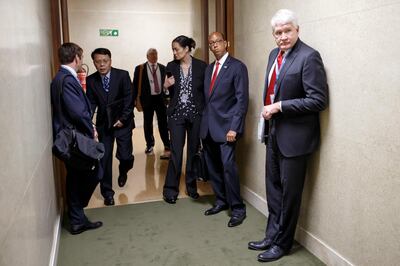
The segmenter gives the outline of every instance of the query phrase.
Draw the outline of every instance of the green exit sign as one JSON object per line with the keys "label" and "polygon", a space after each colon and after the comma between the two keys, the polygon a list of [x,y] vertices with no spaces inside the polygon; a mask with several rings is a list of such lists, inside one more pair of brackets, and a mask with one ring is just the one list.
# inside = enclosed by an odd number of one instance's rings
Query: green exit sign
{"label": "green exit sign", "polygon": [[112,37],[116,37],[119,36],[119,30],[115,29],[100,29],[99,32],[100,32],[100,36]]}

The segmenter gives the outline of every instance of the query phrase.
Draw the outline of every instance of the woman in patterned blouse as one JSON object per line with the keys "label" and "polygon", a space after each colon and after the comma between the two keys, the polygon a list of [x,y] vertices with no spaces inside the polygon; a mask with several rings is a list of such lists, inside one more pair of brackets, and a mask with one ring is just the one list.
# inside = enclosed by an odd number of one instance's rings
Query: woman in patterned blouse
{"label": "woman in patterned blouse", "polygon": [[175,38],[172,42],[172,48],[174,60],[168,63],[166,69],[167,77],[165,80],[164,87],[169,90],[171,100],[167,110],[168,122],[168,126],[170,131],[171,145],[171,154],[164,186],[163,191],[164,200],[168,203],[175,204],[179,193],[179,185],[182,169],[183,147],[187,136],[186,174],[185,176],[186,184],[186,192],[191,198],[196,199],[200,196],[197,191],[196,177],[193,168],[193,159],[198,150],[199,144],[199,132],[201,116],[204,106],[204,95],[203,88],[206,63],[191,56],[191,51],[195,48],[196,42],[191,38],[182,35]]}

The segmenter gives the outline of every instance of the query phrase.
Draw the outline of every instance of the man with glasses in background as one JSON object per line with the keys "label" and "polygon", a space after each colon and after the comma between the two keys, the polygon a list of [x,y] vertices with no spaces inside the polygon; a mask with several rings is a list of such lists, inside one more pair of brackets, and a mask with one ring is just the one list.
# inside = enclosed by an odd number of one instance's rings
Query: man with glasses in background
{"label": "man with glasses in background", "polygon": [[115,193],[112,187],[112,162],[114,141],[116,140],[117,147],[116,156],[120,162],[119,169],[118,186],[123,187],[127,180],[127,173],[133,166],[134,161],[132,139],[132,131],[135,126],[134,121],[133,109],[132,86],[128,71],[111,67],[111,51],[105,48],[97,48],[92,52],[91,56],[97,71],[89,76],[87,80],[87,95],[91,103],[93,112],[97,108],[96,124],[100,140],[105,146],[105,154],[101,161],[104,171],[104,176],[100,183],[101,194],[104,198],[104,204],[107,206],[115,204],[113,197]]}

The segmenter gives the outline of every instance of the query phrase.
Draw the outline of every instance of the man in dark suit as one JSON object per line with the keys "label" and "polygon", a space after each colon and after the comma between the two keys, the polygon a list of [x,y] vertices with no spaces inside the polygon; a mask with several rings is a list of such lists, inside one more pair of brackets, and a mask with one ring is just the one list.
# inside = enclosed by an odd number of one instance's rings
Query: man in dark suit
{"label": "man in dark suit", "polygon": [[246,66],[240,61],[229,55],[227,51],[227,42],[222,33],[214,32],[208,38],[209,45],[210,49],[216,57],[216,61],[208,66],[205,73],[204,90],[206,104],[203,113],[200,131],[200,136],[203,140],[205,151],[205,157],[213,189],[216,196],[216,201],[213,207],[205,211],[205,215],[212,215],[229,208],[231,209],[231,217],[228,223],[229,227],[240,225],[246,217],[246,209],[240,194],[240,184],[237,166],[235,160],[235,149],[237,141],[244,131],[245,118],[248,106],[248,74]]}
{"label": "man in dark suit", "polygon": [[264,106],[262,114],[265,120],[269,121],[267,143],[266,182],[268,209],[269,213],[265,237],[260,241],[253,241],[248,244],[249,249],[258,250],[267,250],[257,256],[259,261],[275,261],[289,252],[292,246],[299,213],[308,158],[312,152],[316,150],[319,143],[320,136],[319,113],[326,108],[328,100],[328,92],[326,76],[323,63],[319,53],[304,43],[298,38],[299,28],[295,14],[291,10],[281,9],[271,18],[272,32],[278,47],[270,52],[267,70],[266,87],[264,94]]}
{"label": "man in dark suit", "polygon": [[165,66],[161,64],[157,63],[158,57],[157,49],[151,48],[147,52],[147,57],[148,61],[145,63],[135,67],[133,83],[134,85],[134,91],[133,93],[134,101],[138,110],[141,111],[139,105],[142,108],[144,121],[144,132],[146,143],[146,148],[145,153],[149,155],[153,154],[153,149],[155,142],[153,132],[153,120],[154,112],[156,113],[158,122],[158,128],[164,147],[164,153],[159,157],[162,159],[168,159],[170,154],[170,143],[167,124],[166,106],[164,100],[165,96],[163,88],[165,77]]}
{"label": "man in dark suit", "polygon": [[134,157],[132,153],[133,148],[132,143],[132,132],[134,125],[132,86],[129,75],[127,71],[114,68],[111,67],[111,52],[105,48],[97,48],[92,52],[91,56],[97,71],[88,77],[87,82],[87,95],[91,103],[93,112],[97,108],[96,124],[100,140],[105,146],[105,154],[101,161],[104,169],[104,177],[100,182],[101,194],[104,196],[104,205],[114,205],[114,192],[112,188],[112,161],[114,141],[116,139],[117,147],[116,156],[120,162],[119,169],[118,186],[123,187],[127,180],[127,172],[133,167]]}
{"label": "man in dark suit", "polygon": [[[97,139],[97,134],[92,122],[90,104],[77,78],[77,71],[81,68],[83,56],[83,49],[74,43],[64,43],[58,50],[58,55],[61,67],[51,84],[51,94],[53,134],[53,139],[63,129],[69,125],[75,127],[79,132]],[[66,164],[67,175],[66,180],[66,195],[68,210],[69,221],[71,226],[70,230],[71,234],[78,234],[91,229],[95,229],[102,226],[102,222],[90,222],[86,216],[83,209],[88,203],[93,192],[99,181],[99,176],[101,171],[80,171]]]}

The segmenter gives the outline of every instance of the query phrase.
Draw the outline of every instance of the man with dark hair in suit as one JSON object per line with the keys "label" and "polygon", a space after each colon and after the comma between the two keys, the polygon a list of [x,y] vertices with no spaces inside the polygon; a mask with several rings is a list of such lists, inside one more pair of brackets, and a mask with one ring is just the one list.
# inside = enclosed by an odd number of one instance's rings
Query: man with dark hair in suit
{"label": "man with dark hair in suit", "polygon": [[254,241],[247,243],[250,250],[267,250],[258,255],[258,260],[265,262],[277,260],[289,252],[293,244],[294,236],[299,213],[308,159],[311,153],[315,151],[319,143],[320,136],[319,113],[326,108],[328,101],[328,90],[326,76],[323,63],[319,53],[301,41],[298,36],[299,28],[295,14],[291,10],[281,9],[271,18],[272,32],[278,47],[272,50],[269,56],[266,77],[266,83],[263,100],[264,104],[262,115],[269,124],[266,128],[267,157],[266,164],[266,182],[268,209],[269,214],[265,236],[261,241]]}
{"label": "man with dark hair in suit", "polygon": [[132,86],[129,75],[127,71],[111,67],[111,52],[105,48],[97,48],[92,52],[91,56],[97,71],[88,77],[87,82],[87,95],[91,103],[93,112],[97,108],[96,124],[100,140],[105,146],[105,154],[101,162],[104,169],[104,176],[100,183],[101,194],[104,196],[104,204],[108,206],[115,204],[113,196],[115,194],[112,188],[112,163],[114,140],[116,140],[117,148],[116,157],[120,161],[119,168],[118,186],[123,187],[127,180],[127,172],[133,167],[134,157],[132,153],[133,149],[132,140],[132,131],[135,126],[134,121],[132,91]]}
{"label": "man with dark hair in suit", "polygon": [[[91,136],[98,141],[96,130],[92,123],[90,104],[77,78],[77,71],[81,68],[83,57],[83,49],[74,43],[64,43],[58,50],[58,55],[61,65],[61,67],[53,80],[51,84],[51,92],[53,135],[53,139],[63,129],[71,125],[84,135]],[[91,229],[95,229],[102,226],[102,222],[90,222],[84,212],[83,208],[86,207],[95,188],[98,184],[101,171],[97,169],[93,171],[80,171],[68,164],[66,164],[67,175],[66,180],[66,196],[69,220],[71,226],[70,230],[71,234],[78,234]]]}
{"label": "man with dark hair in suit", "polygon": [[205,215],[213,215],[229,208],[231,209],[231,217],[228,223],[228,227],[233,227],[241,224],[246,217],[246,207],[240,195],[240,184],[237,166],[235,160],[235,151],[236,143],[244,131],[245,118],[248,106],[248,76],[247,67],[240,61],[229,55],[227,48],[228,44],[221,32],[214,32],[208,36],[209,47],[217,60],[208,66],[205,73],[204,87],[205,101],[205,107],[203,113],[200,131],[200,136],[203,140],[205,152],[205,157],[213,190],[216,196],[216,201],[213,207],[205,211]]}
{"label": "man with dark hair in suit", "polygon": [[143,111],[144,125],[143,125],[146,144],[145,154],[149,155],[153,154],[153,149],[155,142],[153,132],[153,117],[155,112],[157,116],[158,128],[164,147],[164,153],[159,157],[162,159],[168,159],[170,154],[170,143],[167,124],[167,120],[165,100],[165,96],[163,88],[165,77],[165,66],[161,64],[157,63],[158,57],[157,49],[151,48],[147,52],[147,62],[135,67],[133,82],[134,88],[133,96],[138,110],[141,111],[139,106],[141,106]]}

